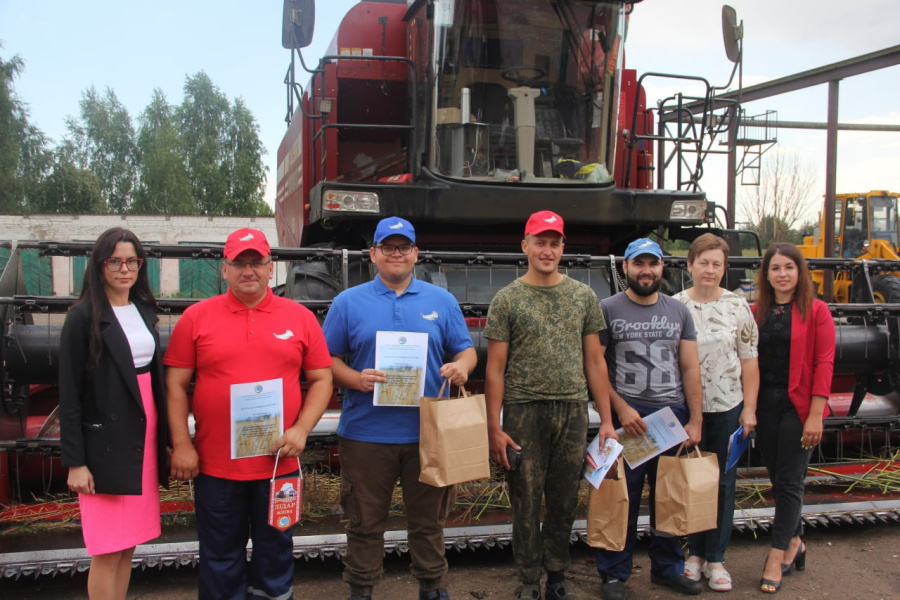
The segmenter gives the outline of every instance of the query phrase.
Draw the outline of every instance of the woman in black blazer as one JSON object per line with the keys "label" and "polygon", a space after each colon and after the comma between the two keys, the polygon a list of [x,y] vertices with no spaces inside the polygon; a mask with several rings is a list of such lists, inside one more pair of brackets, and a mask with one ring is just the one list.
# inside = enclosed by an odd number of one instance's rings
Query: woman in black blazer
{"label": "woman in black blazer", "polygon": [[146,269],[142,269],[146,255],[137,237],[127,229],[113,228],[103,233],[94,244],[87,265],[81,297],[67,315],[61,336],[59,380],[62,465],[69,468],[68,483],[70,490],[78,492],[84,540],[92,560],[88,580],[88,592],[91,599],[125,599],[135,545],[160,536],[159,484],[168,485],[167,450],[168,435],[162,357],[157,329],[156,302],[151,292]]}

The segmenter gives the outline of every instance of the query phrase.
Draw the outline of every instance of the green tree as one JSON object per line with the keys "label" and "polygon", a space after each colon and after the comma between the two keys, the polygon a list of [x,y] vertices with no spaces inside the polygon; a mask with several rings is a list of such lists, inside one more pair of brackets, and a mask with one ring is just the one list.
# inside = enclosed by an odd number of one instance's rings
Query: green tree
{"label": "green tree", "polygon": [[770,245],[775,242],[789,242],[795,244],[802,244],[803,237],[799,231],[790,227],[783,220],[771,215],[762,218],[760,222],[756,224],[751,224],[748,228],[759,235],[763,252]]}
{"label": "green tree", "polygon": [[5,213],[17,212],[20,204],[17,175],[19,152],[22,135],[22,124],[21,119],[22,105],[13,90],[13,82],[23,68],[23,62],[19,56],[13,56],[10,60],[4,61],[0,57],[0,210]]}
{"label": "green tree", "polygon": [[186,78],[183,101],[176,113],[180,140],[189,174],[192,194],[199,214],[215,215],[222,214],[228,187],[225,165],[226,153],[226,136],[229,107],[228,99],[203,71]]}
{"label": "green tree", "polygon": [[67,117],[66,122],[70,137],[64,141],[63,150],[66,160],[71,161],[77,168],[90,171],[97,179],[101,196],[109,213],[120,214],[127,212],[133,201],[133,196],[138,170],[134,128],[128,111],[120,102],[112,89],[107,88],[103,96],[92,86],[83,92],[79,105],[79,118]]}
{"label": "green tree", "polygon": [[106,212],[106,204],[102,196],[99,181],[95,175],[87,170],[81,168],[59,156],[50,173],[41,187],[41,193],[29,201],[29,208],[32,212],[45,213],[87,214]]}
{"label": "green tree", "polygon": [[15,93],[13,85],[15,80],[24,69],[24,61],[18,55],[6,62],[0,57],[0,213],[15,213],[27,208],[28,200],[41,193],[40,186],[52,163],[52,157],[48,149],[48,140],[40,130],[29,122],[27,106]]}
{"label": "green tree", "polygon": [[259,138],[259,128],[255,119],[242,100],[236,99],[232,105],[224,94],[203,71],[186,78],[183,102],[176,112],[180,141],[191,184],[191,192],[200,214],[217,215],[268,215],[272,212],[263,200],[263,192],[266,180],[266,170],[262,157],[266,152]]}
{"label": "green tree", "polygon": [[191,196],[191,182],[180,147],[178,131],[175,120],[175,112],[160,89],[155,89],[151,101],[139,118],[139,130],[137,140],[137,151],[140,176],[131,212],[141,214],[158,214],[173,215],[196,214],[197,207]]}
{"label": "green tree", "polygon": [[266,152],[259,136],[259,127],[254,117],[242,100],[238,98],[233,103],[229,112],[228,143],[226,161],[226,170],[229,186],[228,194],[223,213],[229,215],[268,215],[272,212],[263,199],[266,178],[266,168],[262,159]]}

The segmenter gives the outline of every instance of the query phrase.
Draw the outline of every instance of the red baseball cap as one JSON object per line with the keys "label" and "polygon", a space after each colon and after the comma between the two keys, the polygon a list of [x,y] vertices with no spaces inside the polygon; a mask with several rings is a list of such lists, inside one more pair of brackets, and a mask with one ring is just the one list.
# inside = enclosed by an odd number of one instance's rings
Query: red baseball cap
{"label": "red baseball cap", "polygon": [[228,235],[224,250],[224,255],[226,259],[233,260],[240,254],[245,251],[250,250],[254,251],[265,257],[271,255],[271,250],[264,233],[256,229],[248,228],[241,228]]}
{"label": "red baseball cap", "polygon": [[564,224],[562,217],[554,212],[547,210],[534,213],[530,216],[526,224],[525,231],[525,235],[534,235],[548,231],[557,232],[565,237],[563,228]]}

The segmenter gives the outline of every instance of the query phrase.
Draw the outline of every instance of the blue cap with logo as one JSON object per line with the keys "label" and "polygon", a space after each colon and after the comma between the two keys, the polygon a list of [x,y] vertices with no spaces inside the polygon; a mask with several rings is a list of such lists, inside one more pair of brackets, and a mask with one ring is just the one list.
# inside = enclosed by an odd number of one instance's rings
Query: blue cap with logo
{"label": "blue cap with logo", "polygon": [[634,258],[640,255],[647,254],[652,255],[658,258],[663,258],[663,252],[658,244],[648,238],[639,238],[639,239],[632,241],[628,246],[625,252],[624,257],[626,260]]}
{"label": "blue cap with logo", "polygon": [[380,243],[386,238],[393,235],[401,235],[408,238],[413,244],[416,241],[414,228],[410,222],[404,219],[397,217],[388,217],[381,220],[377,225],[373,239],[375,243]]}

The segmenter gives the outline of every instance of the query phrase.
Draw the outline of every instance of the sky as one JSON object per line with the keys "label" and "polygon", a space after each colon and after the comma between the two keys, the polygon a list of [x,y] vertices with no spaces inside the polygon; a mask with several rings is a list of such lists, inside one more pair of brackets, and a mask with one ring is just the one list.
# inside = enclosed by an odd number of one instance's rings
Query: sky
{"label": "sky", "polygon": [[[94,0],[79,2],[55,0],[0,0],[0,55],[5,60],[18,53],[26,68],[14,85],[17,93],[29,106],[31,121],[57,142],[66,134],[65,117],[77,115],[79,98],[87,87],[111,88],[135,120],[149,102],[154,88],[160,88],[172,104],[180,103],[185,78],[203,70],[230,100],[240,96],[258,120],[268,168],[267,202],[274,204],[277,148],[285,131],[286,94],[283,82],[291,54],[281,47],[282,3],[276,0],[157,0],[152,3]],[[864,54],[899,44],[900,3],[895,0],[730,0],[744,26],[744,86],[752,85]],[[720,0],[646,0],[636,5],[631,19],[625,53],[627,66],[636,70],[701,75],[717,86],[726,83],[732,67],[723,53]],[[837,189],[838,193],[886,189],[900,192],[900,133],[839,133]],[[842,81],[840,89],[840,121],[900,125],[900,66],[892,68]],[[746,105],[748,115],[776,109],[780,120],[825,122],[828,86],[823,86]],[[774,151],[797,152],[818,175],[816,195],[824,193],[825,131],[781,130]],[[313,44],[302,52],[308,63],[315,63],[332,39],[340,20],[356,0],[332,0],[317,3]],[[701,185],[712,200],[725,203],[725,160],[709,159]],[[648,104],[677,90],[673,87],[649,84]]]}

